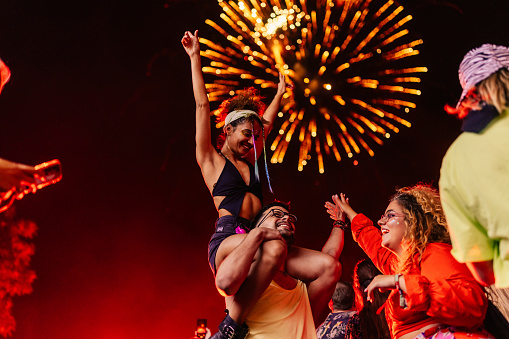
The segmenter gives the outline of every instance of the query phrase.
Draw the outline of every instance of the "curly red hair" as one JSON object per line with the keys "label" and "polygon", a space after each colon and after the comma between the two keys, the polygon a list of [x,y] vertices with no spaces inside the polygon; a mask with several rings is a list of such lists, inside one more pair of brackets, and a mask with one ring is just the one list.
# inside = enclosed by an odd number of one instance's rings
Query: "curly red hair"
{"label": "curly red hair", "polygon": [[229,112],[236,110],[251,110],[258,113],[259,116],[262,117],[265,110],[266,106],[263,102],[264,97],[260,96],[259,91],[253,87],[249,87],[241,91],[235,96],[229,99],[223,101],[218,109],[218,113],[217,115],[216,122],[223,122]]}

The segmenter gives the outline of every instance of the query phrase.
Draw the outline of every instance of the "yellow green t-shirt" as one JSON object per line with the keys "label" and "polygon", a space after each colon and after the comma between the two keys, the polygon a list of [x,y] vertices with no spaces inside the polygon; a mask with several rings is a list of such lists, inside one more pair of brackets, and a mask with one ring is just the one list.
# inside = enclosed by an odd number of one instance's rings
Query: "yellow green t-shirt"
{"label": "yellow green t-shirt", "polygon": [[464,132],[452,144],[443,159],[439,184],[442,203],[451,235],[453,249],[451,253],[459,262],[476,262],[493,260],[493,266],[497,287],[502,288],[509,287],[509,111],[505,110],[500,116],[495,118],[479,133]]}

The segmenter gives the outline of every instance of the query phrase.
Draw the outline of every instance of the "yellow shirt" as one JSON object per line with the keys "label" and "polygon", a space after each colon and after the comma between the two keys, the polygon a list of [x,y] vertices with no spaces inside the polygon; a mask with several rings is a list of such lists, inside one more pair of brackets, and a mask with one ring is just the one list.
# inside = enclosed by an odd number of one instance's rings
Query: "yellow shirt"
{"label": "yellow shirt", "polygon": [[284,289],[272,281],[247,318],[246,322],[249,327],[249,333],[246,339],[317,339],[306,286],[303,282],[297,280],[297,286],[291,290]]}
{"label": "yellow shirt", "polygon": [[450,147],[443,160],[439,185],[442,203],[451,235],[453,249],[450,253],[460,262],[476,262],[493,260],[493,267],[497,287],[502,288],[509,287],[509,111],[506,110],[479,133],[463,132]]}

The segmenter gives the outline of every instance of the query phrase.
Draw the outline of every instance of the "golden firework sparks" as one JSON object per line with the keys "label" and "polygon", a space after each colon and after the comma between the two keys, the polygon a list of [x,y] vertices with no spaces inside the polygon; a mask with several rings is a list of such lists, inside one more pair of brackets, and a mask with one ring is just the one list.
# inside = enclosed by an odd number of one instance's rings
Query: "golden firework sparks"
{"label": "golden firework sparks", "polygon": [[239,88],[255,85],[261,88],[277,88],[277,72],[282,72],[294,86],[283,98],[282,109],[275,124],[276,133],[270,147],[273,152],[271,163],[282,163],[289,149],[298,149],[297,167],[300,172],[314,158],[320,173],[324,172],[325,157],[332,157],[338,161],[353,158],[362,152],[374,156],[372,145],[383,145],[383,140],[398,132],[402,126],[411,127],[410,121],[401,117],[417,106],[411,99],[421,94],[418,88],[421,81],[420,74],[426,72],[428,68],[415,65],[422,40],[413,40],[407,26],[412,19],[395,0],[319,0],[315,1],[297,0],[249,0],[235,1],[217,0],[221,9],[220,20],[207,19],[206,23],[219,34],[217,41],[199,38],[204,47],[201,55],[210,62],[202,70],[210,81],[206,85],[210,101],[221,101],[235,94]]}

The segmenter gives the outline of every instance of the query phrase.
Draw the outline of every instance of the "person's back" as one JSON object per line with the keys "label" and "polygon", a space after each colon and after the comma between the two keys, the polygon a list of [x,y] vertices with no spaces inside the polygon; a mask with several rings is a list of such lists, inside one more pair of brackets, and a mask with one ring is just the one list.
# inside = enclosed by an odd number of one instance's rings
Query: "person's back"
{"label": "person's back", "polygon": [[332,312],[328,315],[326,320],[318,327],[316,331],[318,339],[342,339],[346,338],[348,324],[353,316],[354,316],[358,313],[353,309],[355,296],[354,290],[351,284],[347,282],[338,282],[335,290],[329,305]]}
{"label": "person's back", "polygon": [[353,316],[347,328],[347,339],[355,339],[359,338],[366,339],[391,339],[390,333],[383,308],[378,314],[378,309],[384,304],[387,299],[389,292],[374,291],[374,297],[372,301],[368,302],[365,290],[371,282],[375,276],[382,274],[369,259],[364,259],[356,264],[354,271],[355,306],[359,313]]}
{"label": "person's back", "polygon": [[509,214],[507,206],[509,202],[509,113],[509,47],[485,44],[468,52],[461,63],[458,72],[463,91],[456,108],[446,107],[447,111],[464,119],[461,134],[451,146],[443,160],[439,185],[442,203],[451,237],[453,247],[452,254],[456,260],[466,264],[478,282],[486,286],[494,284],[500,288],[509,287],[509,229],[507,225]]}

